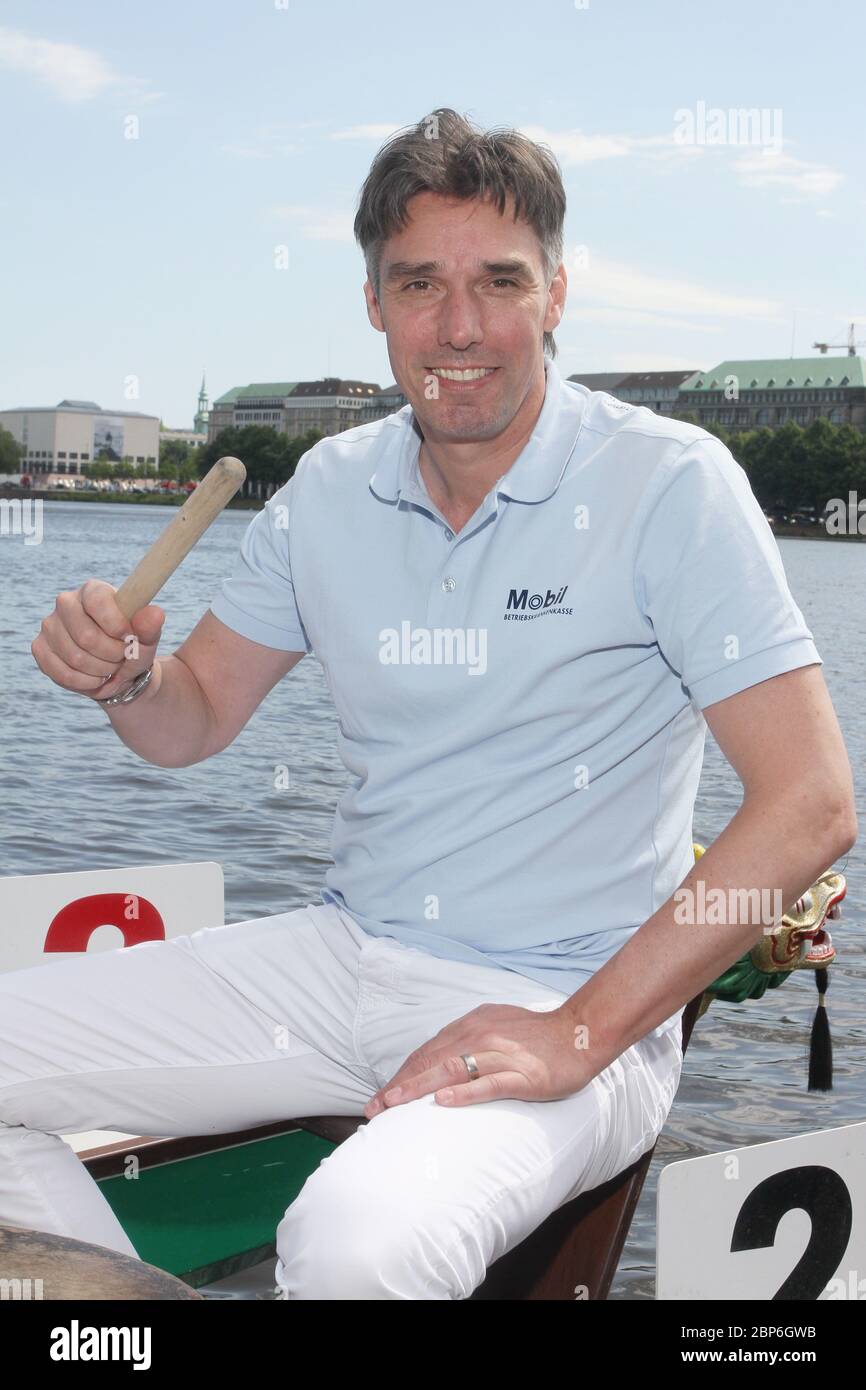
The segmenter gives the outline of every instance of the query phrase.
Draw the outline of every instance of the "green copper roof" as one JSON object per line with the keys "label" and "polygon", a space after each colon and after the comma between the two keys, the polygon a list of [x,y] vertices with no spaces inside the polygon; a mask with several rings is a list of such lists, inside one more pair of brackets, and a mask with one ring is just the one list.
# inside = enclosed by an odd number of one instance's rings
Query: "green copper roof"
{"label": "green copper roof", "polygon": [[724,389],[727,378],[736,377],[740,392],[749,390],[860,387],[866,385],[863,357],[821,355],[816,357],[803,358],[734,360],[723,361],[705,372],[696,373],[681,384],[681,392],[716,391]]}
{"label": "green copper roof", "polygon": [[260,399],[267,398],[281,398],[291,395],[297,382],[285,382],[283,383],[253,383],[246,386],[233,388],[215,400],[214,405],[223,405],[232,404],[240,400],[252,398]]}

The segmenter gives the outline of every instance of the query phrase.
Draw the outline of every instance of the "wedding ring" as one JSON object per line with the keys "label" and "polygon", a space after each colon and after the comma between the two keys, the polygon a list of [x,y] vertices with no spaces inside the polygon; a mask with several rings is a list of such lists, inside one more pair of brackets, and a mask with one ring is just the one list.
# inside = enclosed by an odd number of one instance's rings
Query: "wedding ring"
{"label": "wedding ring", "polygon": [[462,1059],[465,1063],[469,1073],[470,1079],[476,1079],[480,1073],[474,1055],[470,1054],[461,1054]]}

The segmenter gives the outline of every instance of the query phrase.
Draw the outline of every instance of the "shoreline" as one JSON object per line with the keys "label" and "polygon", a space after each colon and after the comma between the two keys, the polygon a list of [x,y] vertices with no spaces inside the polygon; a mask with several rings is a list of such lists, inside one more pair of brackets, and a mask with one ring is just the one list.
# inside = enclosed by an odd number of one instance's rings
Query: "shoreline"
{"label": "shoreline", "polygon": [[[149,495],[64,489],[45,490],[41,489],[23,489],[0,485],[0,497],[31,498],[52,501],[94,503],[98,502],[152,505],[181,506],[189,494],[183,491],[176,494],[157,494]],[[226,508],[257,510],[264,506],[262,499],[234,497],[226,504]]]}
{"label": "shoreline", "polygon": [[[180,507],[189,494],[185,493],[175,496],[114,493],[83,492],[64,489],[49,490],[16,488],[0,484],[0,498],[30,498],[50,501],[90,503],[94,502],[123,503],[134,505]],[[824,527],[799,524],[775,524],[770,525],[773,536],[785,538],[801,538],[825,541],[866,541],[866,534],[829,534]],[[263,499],[249,497],[233,497],[226,505],[225,510],[261,510],[265,504]]]}

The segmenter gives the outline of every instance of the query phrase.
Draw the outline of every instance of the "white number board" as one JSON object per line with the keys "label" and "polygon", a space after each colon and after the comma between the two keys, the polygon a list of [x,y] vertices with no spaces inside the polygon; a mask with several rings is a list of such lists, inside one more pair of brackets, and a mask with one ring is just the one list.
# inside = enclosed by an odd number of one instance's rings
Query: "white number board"
{"label": "white number board", "polygon": [[866,1122],[668,1164],[660,1174],[657,1196],[657,1298],[669,1300],[786,1300],[817,1301],[866,1299]]}
{"label": "white number board", "polygon": [[222,867],[218,862],[199,862],[0,878],[0,973],[72,957],[84,951],[99,951],[137,944],[140,940],[161,940],[224,924],[224,888]]}

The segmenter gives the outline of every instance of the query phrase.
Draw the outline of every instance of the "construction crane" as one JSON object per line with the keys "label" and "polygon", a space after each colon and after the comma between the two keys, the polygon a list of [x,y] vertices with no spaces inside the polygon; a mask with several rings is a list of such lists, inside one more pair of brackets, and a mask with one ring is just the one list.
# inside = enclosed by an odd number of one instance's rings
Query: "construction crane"
{"label": "construction crane", "polygon": [[856,325],[852,322],[849,326],[847,343],[836,343],[814,342],[811,347],[819,349],[822,355],[826,354],[829,350],[834,349],[847,348],[847,355],[852,356],[856,355],[858,347],[866,346],[866,340],[855,341],[855,333]]}

